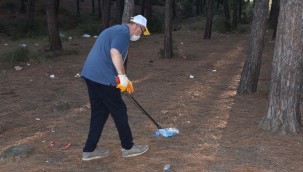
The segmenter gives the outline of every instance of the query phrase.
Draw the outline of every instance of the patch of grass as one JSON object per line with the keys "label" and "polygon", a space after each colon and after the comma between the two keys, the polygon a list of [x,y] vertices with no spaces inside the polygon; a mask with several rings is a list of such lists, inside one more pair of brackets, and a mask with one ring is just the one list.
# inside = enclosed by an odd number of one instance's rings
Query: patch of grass
{"label": "patch of grass", "polygon": [[11,50],[0,55],[1,59],[0,60],[8,63],[11,65],[18,65],[26,63],[44,63],[57,57],[63,56],[67,56],[71,55],[78,54],[78,51],[74,50],[70,50],[50,51],[30,51],[29,48],[25,47],[18,47]]}
{"label": "patch of grass", "polygon": [[164,58],[165,52],[164,53],[164,48],[160,48],[158,53],[160,56],[160,58]]}
{"label": "patch of grass", "polygon": [[29,51],[27,47],[19,47],[9,52],[4,53],[1,57],[2,57],[2,61],[3,59],[4,61],[10,63],[8,64],[14,65],[22,63],[25,63],[29,61]]}

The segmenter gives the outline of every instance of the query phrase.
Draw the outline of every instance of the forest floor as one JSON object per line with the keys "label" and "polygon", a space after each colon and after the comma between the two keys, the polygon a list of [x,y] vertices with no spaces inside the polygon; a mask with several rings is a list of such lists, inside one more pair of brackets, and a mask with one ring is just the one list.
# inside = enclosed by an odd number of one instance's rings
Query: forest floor
{"label": "forest floor", "polygon": [[[213,33],[211,40],[203,40],[203,32],[183,30],[173,32],[174,43],[178,46],[174,52],[179,54],[179,58],[167,59],[160,58],[159,52],[163,45],[163,34],[154,34],[130,45],[127,75],[133,82],[135,90],[134,96],[141,105],[165,128],[172,127],[179,129],[180,134],[167,138],[155,138],[153,134],[156,129],[155,125],[125,95],[124,99],[128,107],[129,121],[133,134],[135,143],[150,145],[150,150],[141,156],[132,158],[123,158],[116,128],[111,117],[106,124],[98,146],[110,149],[110,155],[103,159],[86,162],[81,160],[82,150],[89,128],[90,110],[86,86],[84,82],[74,75],[80,72],[86,57],[96,38],[80,38],[65,42],[63,46],[65,50],[77,50],[78,54],[59,57],[47,63],[24,65],[21,71],[1,62],[0,79],[0,119],[5,125],[5,131],[0,134],[0,152],[14,145],[25,144],[32,146],[33,151],[28,157],[17,162],[0,164],[1,171],[6,172],[71,171],[76,172],[99,171],[162,171],[165,164],[170,164],[170,171],[211,171],[218,172],[225,171],[238,172],[249,171],[274,172],[303,171],[303,136],[302,132],[296,135],[278,135],[259,130],[257,126],[265,114],[268,101],[268,90],[270,79],[270,73],[274,44],[270,39],[270,32],[266,36],[258,92],[252,95],[240,96],[236,95],[236,90],[239,82],[247,45],[248,34],[225,34]],[[66,142],[72,143],[70,147],[65,150],[61,149]],[[13,45],[1,44],[1,50]],[[29,44],[28,47],[43,48],[33,44]],[[54,146],[48,146],[54,140]],[[56,78],[49,78],[52,74]]]}

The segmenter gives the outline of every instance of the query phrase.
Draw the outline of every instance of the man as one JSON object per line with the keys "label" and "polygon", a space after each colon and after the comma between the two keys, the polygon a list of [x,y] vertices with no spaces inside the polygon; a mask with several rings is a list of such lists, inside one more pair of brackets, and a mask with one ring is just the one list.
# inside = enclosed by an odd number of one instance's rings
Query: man
{"label": "man", "polygon": [[[147,19],[141,15],[138,15],[131,18],[130,22],[128,24],[116,25],[106,29],[99,35],[86,60],[82,70],[81,75],[84,79],[87,85],[91,108],[91,114],[90,127],[87,140],[83,149],[82,160],[89,160],[98,159],[109,155],[109,151],[106,149],[97,147],[104,125],[108,118],[109,114],[112,116],[118,132],[121,144],[123,157],[131,157],[143,154],[149,149],[149,145],[134,145],[132,134],[128,122],[127,108],[121,97],[121,92],[125,91],[129,93],[129,94],[133,92],[133,88],[132,84],[126,76],[124,67],[123,65],[127,55],[129,45],[129,41],[136,41],[140,38],[141,34],[148,35],[150,34],[147,28]],[[116,84],[116,77],[120,84]]]}

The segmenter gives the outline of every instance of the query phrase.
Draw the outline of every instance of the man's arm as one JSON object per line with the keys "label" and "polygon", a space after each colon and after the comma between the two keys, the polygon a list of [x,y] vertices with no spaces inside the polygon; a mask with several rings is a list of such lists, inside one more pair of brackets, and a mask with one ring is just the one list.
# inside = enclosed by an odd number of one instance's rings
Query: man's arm
{"label": "man's arm", "polygon": [[116,49],[115,48],[111,48],[110,52],[112,60],[113,63],[117,71],[118,75],[123,75],[125,74],[125,70],[124,67],[121,53]]}

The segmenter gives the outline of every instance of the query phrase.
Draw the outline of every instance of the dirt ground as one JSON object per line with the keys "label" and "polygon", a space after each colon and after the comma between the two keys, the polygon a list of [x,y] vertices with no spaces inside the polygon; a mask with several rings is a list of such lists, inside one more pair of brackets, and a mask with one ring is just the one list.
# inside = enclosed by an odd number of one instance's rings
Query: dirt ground
{"label": "dirt ground", "polygon": [[[133,82],[135,89],[134,98],[165,128],[174,127],[180,130],[180,134],[169,138],[156,138],[152,135],[156,129],[155,125],[139,110],[128,97],[123,96],[128,108],[130,126],[133,133],[135,143],[150,145],[150,149],[146,154],[132,158],[122,158],[120,144],[115,126],[111,118],[107,122],[98,146],[110,149],[110,154],[107,158],[86,162],[81,160],[82,149],[87,136],[89,126],[90,112],[87,92],[85,83],[75,75],[79,73],[89,51],[95,40],[94,38],[80,38],[64,43],[64,49],[78,51],[77,55],[62,56],[49,63],[25,65],[18,71],[7,65],[1,63],[0,78],[0,121],[4,123],[6,129],[0,136],[0,152],[12,146],[22,144],[30,145],[33,149],[32,155],[18,162],[0,164],[1,171],[6,172],[71,171],[76,172],[99,171],[163,171],[164,164],[170,164],[170,171],[184,172],[189,171],[274,172],[303,171],[303,134],[291,135],[276,135],[259,130],[257,126],[266,111],[270,73],[271,60],[273,53],[274,42],[270,41],[270,33],[266,36],[264,53],[258,92],[252,95],[240,96],[235,95],[240,77],[248,38],[248,34],[225,34],[213,33],[212,40],[203,40],[203,32],[192,32],[185,30],[173,33],[174,44],[179,47],[174,50],[182,56],[172,59],[161,59],[159,53],[163,45],[163,35],[154,34],[130,45],[128,68],[127,74]],[[67,150],[60,149],[67,142],[72,144]],[[55,141],[55,146],[49,147],[50,141]],[[49,76],[54,75],[54,80]],[[2,44],[1,49],[6,47]]]}

